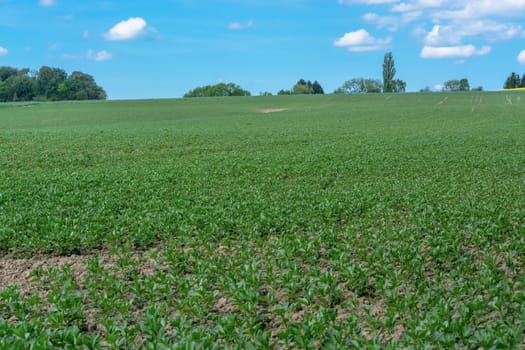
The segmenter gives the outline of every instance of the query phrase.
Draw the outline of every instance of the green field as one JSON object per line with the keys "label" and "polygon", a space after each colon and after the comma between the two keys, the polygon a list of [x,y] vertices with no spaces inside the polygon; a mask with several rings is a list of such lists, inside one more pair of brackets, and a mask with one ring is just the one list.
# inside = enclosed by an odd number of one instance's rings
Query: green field
{"label": "green field", "polygon": [[295,96],[25,104],[0,104],[0,349],[94,348],[204,349],[318,349],[406,348],[419,349],[525,349],[525,95],[520,91],[491,93]]}

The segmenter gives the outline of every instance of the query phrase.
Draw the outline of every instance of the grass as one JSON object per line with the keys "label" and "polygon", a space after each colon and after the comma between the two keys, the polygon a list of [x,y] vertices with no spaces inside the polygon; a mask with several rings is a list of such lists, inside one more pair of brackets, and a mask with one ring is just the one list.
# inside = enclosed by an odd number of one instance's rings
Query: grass
{"label": "grass", "polygon": [[[229,348],[247,349],[450,348],[525,348],[525,272],[524,268],[525,244],[525,103],[520,92],[494,93],[263,97],[0,105],[0,300],[0,348],[148,348],[152,349]],[[265,115],[259,109],[288,109]]]}

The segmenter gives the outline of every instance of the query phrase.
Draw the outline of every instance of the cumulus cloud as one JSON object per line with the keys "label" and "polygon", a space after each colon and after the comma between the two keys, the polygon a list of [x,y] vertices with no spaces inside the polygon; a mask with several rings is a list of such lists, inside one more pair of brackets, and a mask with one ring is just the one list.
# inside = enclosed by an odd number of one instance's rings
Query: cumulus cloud
{"label": "cumulus cloud", "polygon": [[484,46],[478,49],[473,45],[459,45],[455,46],[443,46],[439,47],[429,46],[424,46],[421,52],[421,58],[467,58],[473,56],[480,56],[485,55],[491,52],[491,46]]}
{"label": "cumulus cloud", "polygon": [[57,4],[57,0],[39,0],[39,2],[40,6],[45,7],[51,7],[56,5]]}
{"label": "cumulus cloud", "polygon": [[253,21],[249,20],[251,21],[249,21],[245,23],[237,22],[233,22],[228,24],[228,29],[233,30],[252,29],[256,29],[256,27]]}
{"label": "cumulus cloud", "polygon": [[[525,15],[525,0],[337,0],[340,5],[374,5],[374,9],[378,9],[376,13],[370,12],[363,15],[362,19],[368,23],[375,25],[377,29],[385,29],[392,32],[398,31],[402,27],[413,25],[412,32],[415,38],[419,39],[424,47],[422,53],[426,57],[449,57],[453,56],[462,58],[488,53],[487,48],[494,42],[521,39],[525,38],[525,30],[521,21]],[[480,49],[468,44],[470,42],[479,42]]]}
{"label": "cumulus cloud", "polygon": [[335,41],[334,45],[338,47],[343,47],[347,48],[350,52],[355,52],[376,51],[385,49],[391,42],[393,40],[389,37],[384,39],[380,39],[376,38],[371,35],[364,29],[361,29],[356,31],[347,33],[342,37]]}
{"label": "cumulus cloud", "polygon": [[452,23],[448,25],[441,25],[437,24],[433,26],[432,30],[425,35],[424,41],[426,45],[438,45],[459,44],[463,39],[468,37],[479,38],[490,41],[508,40],[525,36],[525,32],[520,24],[500,23],[490,20],[478,20],[480,21],[465,23],[462,25],[458,23]]}
{"label": "cumulus cloud", "polygon": [[0,56],[6,56],[8,53],[8,49],[0,46]]}
{"label": "cumulus cloud", "polygon": [[143,18],[139,17],[129,18],[128,20],[122,21],[113,26],[105,35],[105,39],[113,41],[120,41],[131,40],[139,38],[145,35],[148,31],[148,27],[147,23]]}
{"label": "cumulus cloud", "polygon": [[517,57],[517,61],[521,64],[525,65],[525,50],[522,50]]}

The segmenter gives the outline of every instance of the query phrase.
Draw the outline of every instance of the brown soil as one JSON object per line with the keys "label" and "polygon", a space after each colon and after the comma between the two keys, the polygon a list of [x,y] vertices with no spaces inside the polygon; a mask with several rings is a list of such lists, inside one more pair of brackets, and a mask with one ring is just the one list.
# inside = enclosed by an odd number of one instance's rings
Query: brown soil
{"label": "brown soil", "polygon": [[79,277],[84,273],[89,256],[82,256],[76,255],[61,257],[38,256],[27,259],[17,259],[9,255],[0,258],[0,290],[13,286],[17,286],[22,293],[28,293],[35,292],[36,288],[33,279],[32,272],[37,269],[47,269],[51,267],[61,268],[66,265],[70,265],[74,275]]}

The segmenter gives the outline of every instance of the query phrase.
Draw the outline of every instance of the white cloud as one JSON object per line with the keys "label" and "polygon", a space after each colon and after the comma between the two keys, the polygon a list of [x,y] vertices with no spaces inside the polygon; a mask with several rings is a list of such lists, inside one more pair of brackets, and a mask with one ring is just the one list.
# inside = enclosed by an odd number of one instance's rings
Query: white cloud
{"label": "white cloud", "polygon": [[397,16],[385,16],[379,15],[375,13],[367,13],[361,17],[362,19],[369,23],[374,23],[379,29],[385,28],[390,31],[393,32],[397,31],[399,26],[399,20]]}
{"label": "white cloud", "polygon": [[39,0],[39,2],[40,6],[45,7],[51,7],[56,5],[57,4],[57,0]]}
{"label": "white cloud", "polygon": [[445,0],[411,0],[413,1],[401,2],[396,4],[391,7],[390,11],[395,12],[408,12],[432,8],[437,8],[443,5]]}
{"label": "white cloud", "polygon": [[143,36],[147,33],[148,29],[147,23],[143,18],[139,17],[129,18],[128,20],[119,22],[114,26],[105,34],[105,39],[113,41],[122,41],[135,39]]}
{"label": "white cloud", "polygon": [[342,37],[335,41],[334,45],[338,47],[343,47],[347,48],[350,52],[355,52],[376,51],[385,49],[391,42],[393,40],[389,37],[384,39],[379,39],[372,36],[364,29],[361,29],[356,31],[347,33]]}
{"label": "white cloud", "polygon": [[[422,52],[425,56],[440,57],[447,57],[454,56],[463,59],[472,55],[487,54],[487,49],[491,43],[525,38],[525,26],[522,21],[525,16],[525,0],[338,0],[338,4],[353,5],[374,5],[375,13],[366,13],[361,19],[374,25],[378,28],[395,32],[404,27],[412,25],[411,31],[415,38],[419,39],[425,47]],[[477,48],[467,43],[479,43]]]}
{"label": "white cloud", "polygon": [[104,61],[111,60],[113,57],[114,56],[105,50],[100,51],[96,52],[92,50],[88,50],[86,57],[91,60],[94,60],[99,62]]}
{"label": "white cloud", "polygon": [[87,30],[86,29],[83,33],[83,35],[82,35],[84,39],[89,39],[90,35],[89,31]]}
{"label": "white cloud", "polygon": [[237,22],[233,22],[228,24],[228,29],[233,30],[252,29],[256,29],[256,27],[253,21],[249,20],[251,21],[249,21],[245,23]]}
{"label": "white cloud", "polygon": [[491,52],[491,46],[484,46],[478,49],[473,45],[459,45],[455,46],[443,46],[439,47],[429,46],[424,46],[421,52],[421,58],[467,58],[473,56],[480,56],[485,55]]}
{"label": "white cloud", "polygon": [[525,50],[522,50],[517,57],[517,61],[521,64],[525,65]]}
{"label": "white cloud", "polygon": [[477,18],[492,17],[496,16],[505,18],[520,17],[525,10],[525,0],[465,0],[455,1],[447,0],[443,9],[435,14],[436,18],[455,19],[461,19],[472,20]]}
{"label": "white cloud", "polygon": [[416,20],[420,18],[422,14],[421,11],[413,11],[404,13],[400,16],[394,15],[379,15],[375,13],[367,13],[361,17],[363,20],[369,23],[375,24],[379,29],[385,28],[390,31],[394,32],[398,30],[400,26],[407,24]]}
{"label": "white cloud", "polygon": [[338,3],[341,4],[379,4],[394,3],[400,1],[398,0],[338,0]]}
{"label": "white cloud", "polygon": [[0,56],[6,56],[8,53],[9,52],[8,49],[0,46]]}
{"label": "white cloud", "polygon": [[60,57],[65,60],[91,60],[99,62],[104,61],[111,60],[114,56],[105,50],[99,51],[98,52],[90,49],[84,54],[70,54],[66,53],[61,55]]}
{"label": "white cloud", "polygon": [[525,32],[521,25],[508,23],[500,23],[490,20],[479,20],[474,22],[460,23],[455,22],[447,25],[441,25],[437,24],[433,26],[432,30],[425,35],[424,41],[426,45],[436,46],[439,45],[453,45],[460,44],[464,38],[469,37],[478,38],[490,41],[495,41],[508,40],[525,36]]}

